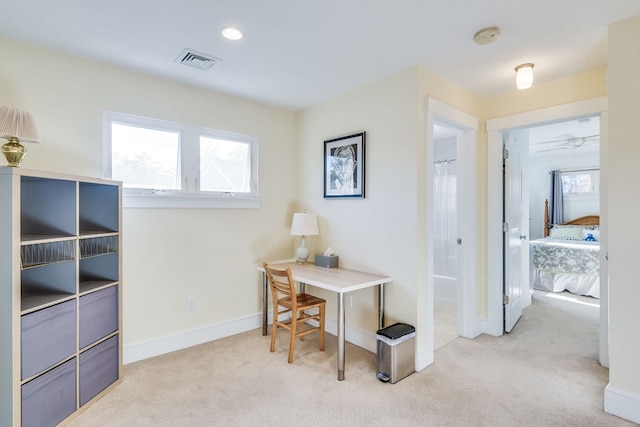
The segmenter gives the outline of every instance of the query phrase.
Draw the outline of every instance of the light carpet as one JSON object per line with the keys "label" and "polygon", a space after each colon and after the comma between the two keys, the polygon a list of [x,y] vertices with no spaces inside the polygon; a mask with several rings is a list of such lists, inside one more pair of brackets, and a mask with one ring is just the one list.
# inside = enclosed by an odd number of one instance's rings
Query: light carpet
{"label": "light carpet", "polygon": [[269,353],[269,337],[263,337],[259,329],[172,353],[126,365],[122,383],[71,422],[72,427],[103,426],[303,426],[630,426],[634,424],[603,412],[603,393],[608,381],[608,371],[597,362],[598,334],[598,308],[592,305],[570,304],[537,292],[532,305],[526,309],[512,333],[499,337],[482,335],[473,340],[459,338],[435,351],[435,364],[394,384],[380,382],[376,377],[376,355],[351,344],[346,345],[346,380],[339,382],[336,377],[336,338],[328,334],[325,352],[320,352],[315,334],[296,344],[294,364],[287,364],[287,336],[279,334],[276,353]]}

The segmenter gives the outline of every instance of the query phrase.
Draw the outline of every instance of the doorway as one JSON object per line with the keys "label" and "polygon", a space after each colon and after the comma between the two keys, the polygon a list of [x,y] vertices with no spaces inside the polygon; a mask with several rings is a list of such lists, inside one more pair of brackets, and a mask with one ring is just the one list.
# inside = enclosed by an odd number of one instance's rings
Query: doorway
{"label": "doorway", "polygon": [[[426,343],[418,350],[417,371],[434,362],[435,341],[436,335],[434,320],[440,320],[440,314],[434,314],[436,304],[435,282],[440,279],[435,273],[434,266],[435,219],[434,212],[436,205],[434,200],[435,148],[435,133],[444,128],[455,141],[455,145],[445,144],[455,160],[455,196],[450,191],[445,193],[456,199],[455,208],[455,218],[456,230],[453,242],[455,256],[455,279],[446,288],[449,292],[448,297],[455,307],[455,315],[445,322],[449,330],[449,337],[459,337],[474,338],[481,333],[477,320],[477,264],[476,260],[477,244],[478,207],[476,181],[478,157],[477,139],[478,119],[463,112],[434,98],[428,97],[425,106],[425,158],[424,162],[425,202],[424,233],[422,239],[425,250],[425,298],[419,301],[420,305],[424,304],[425,317],[418,321],[418,327],[425,331]],[[448,342],[450,338],[445,338],[443,342]],[[450,279],[454,277],[441,275]]]}
{"label": "doorway", "polygon": [[[488,321],[484,332],[497,336],[503,335],[505,299],[504,291],[505,252],[502,244],[505,231],[502,211],[504,200],[502,188],[503,157],[502,144],[506,134],[514,130],[546,123],[551,123],[574,118],[588,117],[596,115],[600,116],[601,139],[600,158],[606,157],[607,101],[605,97],[565,105],[543,109],[487,121],[488,142],[487,151],[487,169],[488,206],[487,213],[487,252],[495,255],[487,259]],[[601,288],[600,309],[600,338],[599,359],[602,366],[608,366],[608,274],[605,256],[607,251],[606,228],[606,191],[600,196],[600,207],[601,229],[604,236],[601,242],[600,259],[600,284]],[[600,162],[602,176],[606,171],[603,162]]]}
{"label": "doorway", "polygon": [[458,226],[459,218],[458,209],[457,150],[457,130],[445,124],[434,123],[433,200],[434,238],[433,245],[434,323],[434,348],[438,349],[455,339],[459,336],[457,313],[458,278],[458,261],[459,243]]}

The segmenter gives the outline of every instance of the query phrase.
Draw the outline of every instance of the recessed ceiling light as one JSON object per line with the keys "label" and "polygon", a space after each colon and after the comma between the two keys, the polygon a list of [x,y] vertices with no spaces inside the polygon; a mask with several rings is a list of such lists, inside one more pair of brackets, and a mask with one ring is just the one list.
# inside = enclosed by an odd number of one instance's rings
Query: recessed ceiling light
{"label": "recessed ceiling light", "polygon": [[234,27],[224,27],[221,31],[223,36],[228,39],[231,40],[239,40],[243,37],[243,33],[238,29]]}

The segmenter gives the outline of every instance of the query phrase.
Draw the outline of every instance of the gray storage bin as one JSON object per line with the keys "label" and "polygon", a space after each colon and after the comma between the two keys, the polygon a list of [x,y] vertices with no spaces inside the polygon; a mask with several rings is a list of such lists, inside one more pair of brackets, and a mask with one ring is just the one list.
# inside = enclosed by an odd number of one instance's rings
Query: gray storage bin
{"label": "gray storage bin", "polygon": [[73,413],[76,409],[76,359],[74,358],[22,385],[21,390],[21,427],[42,427],[55,426]]}
{"label": "gray storage bin", "polygon": [[71,300],[31,313],[21,316],[21,378],[26,379],[56,364],[76,351],[76,300]]}
{"label": "gray storage bin", "polygon": [[93,343],[118,329],[118,286],[113,286],[80,297],[79,330],[80,339],[79,340],[81,349]]}
{"label": "gray storage bin", "polygon": [[80,406],[85,404],[118,379],[119,375],[119,354],[118,335],[116,335],[80,354],[80,374],[79,378],[80,400]]}
{"label": "gray storage bin", "polygon": [[377,376],[381,381],[395,383],[409,375],[415,371],[415,329],[413,326],[401,323],[395,324],[377,331]]}

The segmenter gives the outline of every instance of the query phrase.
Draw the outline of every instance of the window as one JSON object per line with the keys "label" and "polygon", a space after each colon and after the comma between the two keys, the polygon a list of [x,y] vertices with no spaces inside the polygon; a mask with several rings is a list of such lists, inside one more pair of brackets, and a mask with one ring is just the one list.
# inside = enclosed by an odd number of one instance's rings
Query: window
{"label": "window", "polygon": [[105,141],[105,176],[123,182],[124,207],[259,207],[259,198],[257,192],[257,139],[251,136],[197,127],[184,124],[153,119],[112,112],[104,112]]}
{"label": "window", "polygon": [[563,194],[568,195],[591,193],[591,194],[599,192],[599,169],[594,169],[592,170],[587,170],[564,172],[561,173],[561,177],[563,188]]}

